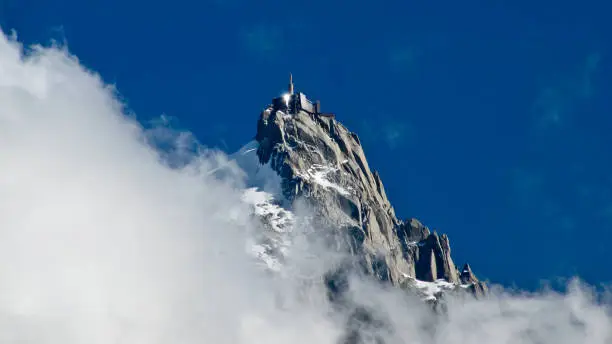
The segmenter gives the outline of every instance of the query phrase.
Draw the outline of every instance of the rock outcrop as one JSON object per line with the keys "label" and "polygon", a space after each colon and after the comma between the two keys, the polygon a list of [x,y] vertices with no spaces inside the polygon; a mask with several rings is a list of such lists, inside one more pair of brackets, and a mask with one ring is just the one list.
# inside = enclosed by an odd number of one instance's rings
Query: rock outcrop
{"label": "rock outcrop", "polygon": [[468,285],[470,290],[475,296],[480,297],[484,296],[488,292],[488,288],[486,284],[478,280],[472,271],[470,265],[466,263],[463,268],[460,275],[460,280],[463,285]]}
{"label": "rock outcrop", "polygon": [[401,220],[397,218],[394,209],[388,199],[380,175],[371,169],[366,158],[358,136],[331,116],[324,116],[297,107],[281,106],[277,103],[264,109],[257,123],[257,156],[261,164],[267,164],[280,176],[283,196],[290,204],[303,199],[317,212],[318,225],[343,234],[346,239],[345,248],[358,258],[361,266],[366,273],[397,286],[403,286],[408,279],[429,282],[443,281],[455,285],[463,284],[466,290],[468,284],[474,295],[481,296],[486,292],[486,286],[476,278],[468,267],[459,272],[452,260],[449,238],[444,234],[440,235],[432,231],[415,219]]}

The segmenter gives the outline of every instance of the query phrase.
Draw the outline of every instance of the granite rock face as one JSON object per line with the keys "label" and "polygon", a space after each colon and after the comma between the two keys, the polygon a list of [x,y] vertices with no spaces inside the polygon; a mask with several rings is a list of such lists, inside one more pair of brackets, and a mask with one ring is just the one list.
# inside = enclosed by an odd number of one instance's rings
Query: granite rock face
{"label": "granite rock face", "polygon": [[460,279],[461,283],[465,285],[469,285],[470,290],[476,297],[481,297],[487,294],[488,288],[486,284],[478,280],[472,271],[470,265],[466,263],[463,268],[460,275]]}
{"label": "granite rock face", "polygon": [[431,282],[443,280],[453,285],[468,284],[474,295],[481,296],[486,292],[486,286],[475,277],[469,268],[458,271],[452,259],[449,239],[446,235],[433,232],[415,219],[399,220],[388,199],[382,181],[377,171],[371,170],[358,137],[334,118],[300,110],[290,111],[271,105],[261,113],[258,121],[256,139],[258,143],[257,154],[260,164],[267,164],[281,177],[282,194],[289,204],[299,200],[307,202],[316,213],[317,225],[339,234],[344,241],[342,247],[358,259],[360,268],[367,274],[374,276],[380,280],[401,287],[408,280]]}

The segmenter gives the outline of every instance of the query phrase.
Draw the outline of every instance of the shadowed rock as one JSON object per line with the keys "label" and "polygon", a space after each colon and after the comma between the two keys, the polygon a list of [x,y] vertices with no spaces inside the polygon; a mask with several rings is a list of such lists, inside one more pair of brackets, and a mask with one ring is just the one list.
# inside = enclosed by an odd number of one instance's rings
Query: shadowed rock
{"label": "shadowed rock", "polygon": [[488,293],[488,289],[487,285],[483,282],[479,281],[473,273],[469,264],[466,263],[463,267],[460,276],[461,283],[466,285],[470,285],[469,290],[477,297],[483,297]]}

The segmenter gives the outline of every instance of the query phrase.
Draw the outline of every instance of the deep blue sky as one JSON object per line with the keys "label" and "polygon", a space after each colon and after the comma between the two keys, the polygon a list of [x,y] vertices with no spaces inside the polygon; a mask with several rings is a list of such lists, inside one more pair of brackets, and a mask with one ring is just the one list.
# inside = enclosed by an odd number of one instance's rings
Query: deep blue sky
{"label": "deep blue sky", "polygon": [[334,1],[218,0],[206,1],[56,0],[0,0],[0,24],[5,31],[16,29],[21,41],[48,43],[50,39],[66,40],[69,48],[85,64],[116,85],[130,107],[142,121],[163,114],[177,117],[183,127],[192,130],[204,144],[232,152],[254,137],[259,111],[286,88],[288,71],[293,72],[297,88],[313,98],[321,99],[323,110],[336,112],[338,119],[361,136],[371,166],[379,170],[398,216],[419,218],[428,226],[449,234],[458,265],[468,259],[477,274],[492,281],[532,288],[542,279],[578,274],[591,283],[612,282],[612,153],[612,22],[612,3],[604,0],[509,1]]}

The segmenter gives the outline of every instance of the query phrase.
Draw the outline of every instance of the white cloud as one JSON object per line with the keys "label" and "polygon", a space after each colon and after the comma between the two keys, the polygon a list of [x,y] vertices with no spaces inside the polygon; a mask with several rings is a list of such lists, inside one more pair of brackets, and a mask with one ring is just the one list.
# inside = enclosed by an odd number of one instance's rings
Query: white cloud
{"label": "white cloud", "polygon": [[[252,226],[240,198],[241,173],[211,174],[226,159],[223,154],[195,146],[192,136],[158,128],[147,132],[125,113],[113,90],[59,47],[39,48],[23,59],[20,45],[0,34],[0,343],[74,344],[143,343],[244,343],[335,343],[343,320],[330,314],[321,288],[298,290],[299,280],[273,280],[259,273],[244,252],[244,241]],[[416,343],[606,343],[610,334],[610,316],[578,291],[567,296],[544,295],[535,297],[497,296],[486,302],[451,305],[448,321],[440,320],[438,331],[432,335],[433,317],[396,293],[358,282],[354,295],[391,317],[401,342]],[[156,143],[171,141],[172,155],[161,154],[149,146],[153,134]],[[281,309],[276,308],[278,291],[295,297]],[[533,339],[519,335],[531,329]]]}
{"label": "white cloud", "polygon": [[[259,277],[244,253],[245,231],[248,227],[247,208],[242,206],[237,186],[241,182],[231,175],[222,181],[209,174],[224,156],[202,149],[200,159],[185,159],[184,149],[192,146],[184,133],[179,134],[160,128],[146,132],[137,123],[125,116],[112,88],[104,85],[98,76],[87,71],[63,50],[37,48],[29,57],[21,58],[19,45],[2,36],[0,42],[0,223],[0,344],[24,340],[39,343],[246,343],[244,336],[253,336],[248,320],[259,312],[265,312],[271,293],[257,282]],[[151,142],[152,136],[158,142],[173,143],[172,156],[160,155],[144,142]],[[189,164],[180,169],[171,169],[167,164],[182,166],[176,159]]]}

